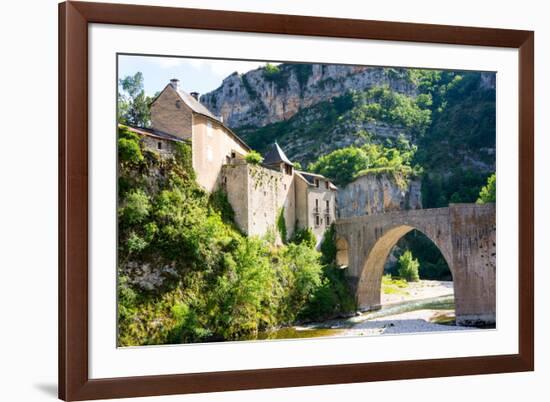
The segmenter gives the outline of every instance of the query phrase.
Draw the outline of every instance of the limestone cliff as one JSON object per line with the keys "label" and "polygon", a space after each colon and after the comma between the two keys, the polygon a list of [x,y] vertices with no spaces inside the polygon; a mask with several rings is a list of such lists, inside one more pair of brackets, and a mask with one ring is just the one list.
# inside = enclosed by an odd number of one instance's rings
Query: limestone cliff
{"label": "limestone cliff", "polygon": [[302,109],[333,98],[351,90],[364,90],[376,86],[387,86],[393,91],[413,96],[417,93],[416,87],[409,78],[406,69],[358,66],[311,64],[292,64],[286,63],[275,67],[271,70],[262,67],[240,75],[236,72],[224,79],[221,86],[215,90],[202,96],[200,101],[215,114],[223,117],[224,121],[232,128],[247,126],[261,127],[267,124],[289,119]]}
{"label": "limestone cliff", "polygon": [[407,209],[422,209],[421,190],[421,182],[418,180],[407,180],[402,176],[398,174],[388,173],[369,173],[358,178],[344,187],[339,189],[337,197],[338,212],[340,218],[347,218],[358,216],[369,215],[393,211]]}

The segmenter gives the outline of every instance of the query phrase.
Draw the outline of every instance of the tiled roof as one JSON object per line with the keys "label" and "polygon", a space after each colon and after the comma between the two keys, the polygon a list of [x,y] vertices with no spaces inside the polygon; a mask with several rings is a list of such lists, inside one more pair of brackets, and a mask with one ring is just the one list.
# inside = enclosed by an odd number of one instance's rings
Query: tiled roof
{"label": "tiled roof", "polygon": [[219,118],[215,116],[203,105],[192,96],[185,92],[178,89],[176,91],[185,104],[194,112],[207,116],[218,121],[222,123]]}
{"label": "tiled roof", "polygon": [[186,140],[176,136],[157,130],[150,129],[146,128],[142,128],[130,126],[119,124],[119,127],[123,127],[127,129],[140,135],[144,135],[157,138],[173,141],[180,142],[186,142]]}
{"label": "tiled roof", "polygon": [[244,141],[228,127],[206,107],[198,101],[191,95],[179,89],[177,89],[169,83],[159,94],[152,102],[153,103],[157,100],[161,93],[162,93],[167,89],[165,88],[171,87],[178,95],[183,102],[190,108],[192,112],[205,116],[216,121],[228,131],[234,138],[238,142],[242,145],[245,149],[250,151],[252,149]]}
{"label": "tiled roof", "polygon": [[276,142],[275,142],[267,152],[264,156],[263,165],[274,165],[283,162],[289,165],[293,165],[287,157],[284,152]]}
{"label": "tiled roof", "polygon": [[315,179],[319,179],[321,180],[328,181],[329,183],[329,188],[332,190],[337,190],[337,188],[329,179],[322,175],[318,174],[301,171],[296,171],[296,173],[302,177],[309,185],[315,185]]}

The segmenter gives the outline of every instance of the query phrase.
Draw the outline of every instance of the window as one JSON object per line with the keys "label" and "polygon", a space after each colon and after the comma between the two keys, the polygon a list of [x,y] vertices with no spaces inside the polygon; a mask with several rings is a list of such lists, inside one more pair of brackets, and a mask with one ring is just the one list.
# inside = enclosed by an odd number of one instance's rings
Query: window
{"label": "window", "polygon": [[162,148],[162,142],[159,141],[157,145],[157,147],[160,151]]}
{"label": "window", "polygon": [[326,218],[326,226],[329,226],[330,224],[330,216],[327,215]]}
{"label": "window", "polygon": [[292,175],[292,166],[288,165],[285,164],[285,173],[289,175]]}
{"label": "window", "polygon": [[320,219],[319,215],[316,215],[315,218],[315,225],[316,227],[320,226]]}
{"label": "window", "polygon": [[237,152],[233,151],[231,153],[231,158],[234,159],[236,158],[236,153]]}
{"label": "window", "polygon": [[325,188],[328,189],[329,189],[329,182],[327,181],[325,181]]}
{"label": "window", "polygon": [[175,104],[177,106],[175,107],[179,109],[181,108],[181,104],[180,100],[177,100]]}
{"label": "window", "polygon": [[207,127],[206,132],[208,137],[212,137],[213,135],[213,126],[211,121],[209,120],[208,119],[206,125]]}
{"label": "window", "polygon": [[315,187],[319,188],[319,179],[315,179],[314,181],[315,185]]}

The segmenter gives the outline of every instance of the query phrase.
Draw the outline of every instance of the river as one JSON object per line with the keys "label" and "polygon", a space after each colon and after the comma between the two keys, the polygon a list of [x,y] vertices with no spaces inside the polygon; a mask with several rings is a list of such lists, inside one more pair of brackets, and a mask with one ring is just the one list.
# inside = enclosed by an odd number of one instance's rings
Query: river
{"label": "river", "polygon": [[286,327],[275,330],[262,332],[252,339],[259,340],[276,339],[310,338],[340,336],[363,336],[402,333],[411,333],[441,331],[466,330],[470,328],[456,326],[454,320],[454,298],[452,294],[419,300],[410,300],[383,306],[380,310],[364,313],[355,317],[330,320],[324,322],[310,323],[299,326]]}

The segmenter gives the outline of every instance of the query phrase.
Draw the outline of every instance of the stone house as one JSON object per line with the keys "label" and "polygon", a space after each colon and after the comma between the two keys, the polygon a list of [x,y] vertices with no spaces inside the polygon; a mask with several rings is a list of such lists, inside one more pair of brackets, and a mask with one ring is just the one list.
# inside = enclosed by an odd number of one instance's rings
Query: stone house
{"label": "stone house", "polygon": [[198,101],[198,93],[188,94],[181,90],[177,79],[172,79],[151,104],[151,129],[128,128],[141,136],[144,145],[164,156],[169,155],[174,151],[173,143],[184,141],[191,144],[193,167],[196,173],[197,182],[209,193],[220,189],[225,192],[235,212],[235,221],[243,232],[251,236],[264,236],[271,232],[280,243],[280,226],[284,221],[287,240],[299,229],[310,228],[315,234],[319,245],[325,231],[336,218],[336,187],[323,176],[296,170],[277,142],[265,154],[262,164],[247,163],[246,156],[252,149],[223,123],[223,119],[214,115]]}
{"label": "stone house", "polygon": [[230,157],[244,156],[252,149],[217,117],[199,102],[197,93],[188,94],[179,88],[179,80],[173,78],[169,83],[151,103],[151,115],[152,131],[166,133],[184,140],[190,141],[192,145],[193,166],[196,172],[198,183],[209,192],[215,191],[220,185],[220,175],[222,166],[228,162]]}

